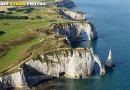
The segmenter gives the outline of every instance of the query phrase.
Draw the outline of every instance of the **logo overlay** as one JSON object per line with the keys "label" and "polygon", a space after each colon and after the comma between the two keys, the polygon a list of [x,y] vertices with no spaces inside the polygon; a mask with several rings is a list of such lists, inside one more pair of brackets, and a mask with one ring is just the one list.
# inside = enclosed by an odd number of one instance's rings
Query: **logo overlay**
{"label": "logo overlay", "polygon": [[0,2],[0,6],[45,6],[47,4],[44,2],[32,2],[34,1],[30,2],[32,1],[29,2],[25,1],[27,2],[23,1],[20,2],[18,1],[13,2],[15,1],[11,2]]}

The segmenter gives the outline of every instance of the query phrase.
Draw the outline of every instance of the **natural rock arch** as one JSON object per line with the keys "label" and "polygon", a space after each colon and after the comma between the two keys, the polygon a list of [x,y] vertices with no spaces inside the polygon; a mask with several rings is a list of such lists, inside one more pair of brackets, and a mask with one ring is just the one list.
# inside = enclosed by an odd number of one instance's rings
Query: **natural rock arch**
{"label": "natural rock arch", "polygon": [[86,32],[88,37],[88,40],[92,40],[97,38],[98,37],[97,34],[96,29],[95,29],[93,24],[89,22],[83,22],[85,23],[78,22],[74,22],[72,23],[68,23],[70,24],[65,23],[61,25],[55,25],[57,33],[58,34],[66,35],[67,37],[67,38],[71,39],[75,39],[79,37],[81,36],[79,35],[83,32]]}
{"label": "natural rock arch", "polygon": [[100,69],[100,73],[101,77],[103,75],[105,75],[105,68],[103,64],[101,64],[101,62],[98,56],[94,54],[93,49],[92,47],[90,50],[94,58],[94,61],[96,61],[92,64],[94,65],[95,62],[99,65]]}

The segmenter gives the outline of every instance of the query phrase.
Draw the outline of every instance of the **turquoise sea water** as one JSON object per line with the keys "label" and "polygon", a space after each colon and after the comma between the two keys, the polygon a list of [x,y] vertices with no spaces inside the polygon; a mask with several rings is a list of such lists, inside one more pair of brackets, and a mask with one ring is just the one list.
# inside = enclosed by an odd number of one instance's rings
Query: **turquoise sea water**
{"label": "turquoise sea water", "polygon": [[[99,38],[96,40],[91,42],[90,44],[94,49],[97,55],[99,55],[100,58],[103,63],[105,63],[105,61],[108,55],[108,50],[112,48],[113,58],[116,65],[116,66],[113,71],[109,72],[107,72],[107,75],[98,80],[84,80],[74,81],[75,85],[76,83],[80,83],[80,85],[76,85],[74,89],[73,87],[72,90],[78,89],[83,90],[130,90],[130,0],[86,0],[74,0],[77,6],[76,8],[73,8],[73,10],[85,11],[87,13],[87,17],[88,21],[92,21],[94,24],[98,33]],[[84,46],[88,44],[88,42],[82,42],[82,46]],[[96,71],[96,76],[99,72],[98,71],[98,67],[95,67]]]}
{"label": "turquoise sea water", "polygon": [[83,11],[87,13],[87,20],[93,22],[95,26],[98,33],[98,39],[91,42],[82,42],[81,45],[82,46],[84,47],[89,45],[93,47],[95,52],[100,58],[103,63],[105,63],[105,61],[107,58],[109,49],[111,49],[113,54],[113,58],[116,65],[114,69],[106,72],[107,73],[106,76],[102,77],[99,76],[99,68],[96,63],[94,68],[96,72],[92,79],[82,79],[76,80],[68,79],[54,80],[52,85],[45,90],[47,90],[51,89],[58,90],[130,90],[130,0],[83,0],[72,0],[76,3],[77,7],[76,7],[71,10],[76,10]]}
{"label": "turquoise sea water", "polygon": [[[99,38],[97,40],[90,42],[90,44],[89,45],[93,47],[95,51],[96,54],[99,55],[100,58],[103,63],[105,63],[105,61],[108,55],[108,50],[112,48],[113,58],[116,65],[116,66],[113,71],[109,72],[107,72],[107,75],[98,79],[90,79],[84,80],[86,79],[74,80],[69,80],[67,81],[74,84],[70,84],[67,88],[71,90],[116,90],[130,90],[130,1],[128,0],[83,0],[74,0],[75,4],[76,2],[77,7],[72,9],[73,10],[85,11],[87,14],[87,20],[93,22],[95,26],[98,33]],[[99,67],[95,66],[96,76],[99,74]],[[84,46],[88,45],[88,42],[82,42],[82,46]]]}

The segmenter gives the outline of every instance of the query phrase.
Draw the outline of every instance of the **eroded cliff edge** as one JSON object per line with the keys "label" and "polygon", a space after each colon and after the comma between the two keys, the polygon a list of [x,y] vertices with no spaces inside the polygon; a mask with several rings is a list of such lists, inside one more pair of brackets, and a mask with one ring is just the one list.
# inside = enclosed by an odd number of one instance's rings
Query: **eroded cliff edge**
{"label": "eroded cliff edge", "polygon": [[98,35],[97,37],[97,32],[94,26],[91,22],[69,22],[67,23],[52,24],[54,25],[51,27],[54,27],[56,33],[59,34],[66,35],[68,39],[74,39],[80,37],[81,33],[85,32],[87,34],[88,38],[88,40],[92,40],[97,39]]}
{"label": "eroded cliff edge", "polygon": [[[60,77],[58,76],[62,73],[65,73],[65,76],[69,78],[81,78],[79,77],[85,78],[91,75],[92,75],[93,71],[93,67],[95,62],[97,62],[100,68],[100,75],[104,75],[105,73],[104,65],[102,65],[100,60],[98,56],[94,54],[93,49],[91,48],[82,48],[72,49],[74,50],[67,48],[62,48],[64,49],[59,49],[49,52],[44,53],[44,56],[43,54],[39,55],[39,60],[33,60],[33,59],[25,63],[21,66],[22,70],[22,71],[9,75],[5,76],[0,79],[0,83],[2,87],[2,88],[15,87],[20,87],[18,88],[25,87],[31,87],[42,79],[38,79],[37,77],[42,77],[44,80],[45,78],[46,77]],[[34,77],[35,75],[35,78],[31,78],[32,76]]]}
{"label": "eroded cliff edge", "polygon": [[67,9],[58,9],[57,12],[61,15],[63,15],[61,16],[65,19],[75,20],[84,21],[86,20],[86,13],[79,11],[75,12],[77,11],[71,11]]}
{"label": "eroded cliff edge", "polygon": [[[69,78],[81,78],[79,77],[85,78],[92,75],[93,71],[94,63],[97,62],[100,68],[100,75],[105,75],[105,72],[104,65],[102,65],[100,60],[96,54],[95,56],[93,49],[87,48],[80,48],[72,49],[70,48],[69,39],[74,39],[80,37],[80,35],[82,32],[86,32],[89,40],[92,40],[97,38],[97,33],[92,23],[88,22],[68,22],[66,23],[56,23],[51,25],[50,30],[46,30],[50,32],[50,34],[47,39],[40,43],[39,48],[40,49],[36,49],[35,56],[37,56],[37,58],[33,58],[27,62],[21,65],[21,71],[5,76],[1,77],[0,80],[1,88],[5,88],[16,87],[20,88],[27,87],[25,88],[31,87],[46,77],[60,77],[58,76],[62,73],[65,73],[65,76]],[[51,46],[52,40],[54,44],[55,42],[57,46],[53,47],[48,45],[49,42]],[[37,79],[37,76],[38,77],[42,77],[42,79]],[[31,77],[36,77],[36,78],[29,78]],[[41,31],[39,30],[41,33],[42,31],[41,29]],[[51,48],[50,50],[48,49]]]}
{"label": "eroded cliff edge", "polygon": [[[94,26],[91,22],[87,22],[71,21],[72,22],[60,23],[54,23],[51,25],[51,29],[47,30],[48,33],[52,35],[52,33],[54,37],[51,36],[51,39],[53,39],[49,41],[50,38],[48,38],[42,42],[43,43],[38,46],[42,46],[40,48],[36,50],[36,51],[38,55],[35,55],[39,58],[33,58],[31,59],[27,62],[23,62],[23,63],[20,68],[21,68],[21,71],[8,75],[4,76],[0,78],[0,86],[3,90],[3,88],[16,87],[22,88],[25,87],[31,87],[40,81],[41,80],[46,78],[44,77],[59,77],[61,73],[65,73],[65,76],[69,78],[81,78],[79,77],[85,78],[92,75],[93,71],[94,63],[97,62],[100,68],[100,75],[104,75],[105,73],[104,65],[102,65],[100,60],[98,56],[94,54],[94,52],[92,48],[79,48],[73,49],[67,48],[71,46],[67,43],[68,46],[66,48],[66,46],[65,42],[72,39],[75,39],[81,36],[79,35],[84,32],[88,35],[88,40],[92,40],[98,38],[96,30]],[[62,11],[66,16],[73,20],[85,20],[86,18],[86,14],[83,14],[70,11]],[[69,8],[75,6],[73,2],[69,1],[70,2],[66,1],[63,0],[62,2],[58,2],[57,5],[59,7],[67,7]],[[48,45],[47,47],[48,42],[49,43],[53,43],[54,39],[57,46],[53,48]],[[65,35],[67,36],[63,38],[65,39],[57,38],[56,34],[57,35],[60,35]],[[57,42],[62,42],[61,41],[65,43],[59,43]],[[45,51],[39,51],[43,49]],[[51,48],[52,50],[47,50]],[[41,29],[41,31],[39,30],[41,33],[42,31]],[[40,79],[37,78],[41,77],[40,78]]]}

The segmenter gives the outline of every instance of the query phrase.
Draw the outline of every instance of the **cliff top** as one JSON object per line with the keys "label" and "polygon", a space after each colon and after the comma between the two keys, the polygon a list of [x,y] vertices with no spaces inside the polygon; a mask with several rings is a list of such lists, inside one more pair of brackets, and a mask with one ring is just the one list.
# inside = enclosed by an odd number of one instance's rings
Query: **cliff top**
{"label": "cliff top", "polygon": [[[59,17],[57,16],[59,15],[56,10],[61,9],[63,9],[55,6],[55,1],[53,0],[46,0],[47,4],[47,6],[46,8],[40,7],[34,7],[32,11],[26,12],[24,12],[29,10],[26,8],[17,8],[17,10],[22,10],[18,12],[17,12],[14,10],[10,11],[13,13],[9,15],[12,16],[26,16],[29,18],[27,19],[4,19],[0,20],[0,28],[1,28],[0,32],[5,32],[2,34],[0,34],[1,39],[0,40],[0,72],[7,72],[4,74],[11,73],[18,70],[17,68],[24,62],[29,60],[33,58],[33,59],[37,59],[40,54],[45,52],[61,48],[70,48],[69,41],[66,40],[64,35],[57,35],[53,32],[55,31],[54,26],[62,26],[69,25],[73,23],[75,23],[78,21],[67,20]],[[79,23],[89,23],[84,21],[79,22],[78,20]],[[5,13],[4,13],[5,15],[7,14]],[[67,1],[69,0],[64,0]],[[68,10],[70,9],[65,9]]]}

